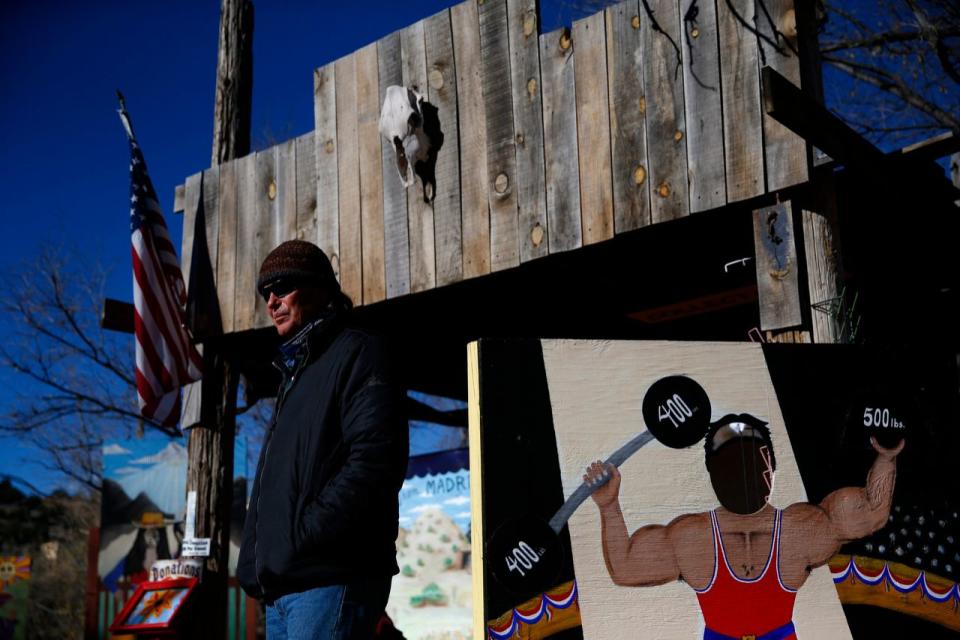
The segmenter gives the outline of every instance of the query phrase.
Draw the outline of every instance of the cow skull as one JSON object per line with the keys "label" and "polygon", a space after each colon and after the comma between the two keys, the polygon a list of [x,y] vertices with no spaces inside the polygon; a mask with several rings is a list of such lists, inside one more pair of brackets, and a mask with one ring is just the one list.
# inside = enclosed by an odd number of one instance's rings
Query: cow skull
{"label": "cow skull", "polygon": [[405,187],[411,186],[416,178],[413,169],[418,162],[424,162],[428,159],[431,143],[423,128],[423,96],[412,89],[394,85],[387,87],[379,122],[379,133],[394,145],[397,168],[401,181]]}

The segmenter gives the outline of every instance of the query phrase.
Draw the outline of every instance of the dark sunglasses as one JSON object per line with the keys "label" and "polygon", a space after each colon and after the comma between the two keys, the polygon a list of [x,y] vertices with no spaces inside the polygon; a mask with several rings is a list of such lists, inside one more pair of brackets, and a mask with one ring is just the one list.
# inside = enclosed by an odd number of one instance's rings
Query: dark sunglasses
{"label": "dark sunglasses", "polygon": [[268,302],[271,294],[279,298],[283,298],[299,288],[301,284],[299,281],[291,279],[283,279],[270,283],[263,287],[262,294],[264,300]]}

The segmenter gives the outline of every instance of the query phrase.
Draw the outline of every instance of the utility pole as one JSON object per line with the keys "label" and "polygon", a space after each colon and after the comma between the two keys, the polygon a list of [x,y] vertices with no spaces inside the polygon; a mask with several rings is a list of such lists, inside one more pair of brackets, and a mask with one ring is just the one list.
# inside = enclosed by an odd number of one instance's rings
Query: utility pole
{"label": "utility pole", "polygon": [[[221,342],[209,340],[204,344],[204,376],[190,392],[199,402],[183,414],[183,428],[189,428],[187,491],[196,493],[195,510],[195,538],[211,538],[210,554],[205,560],[205,570],[196,595],[198,599],[191,621],[190,637],[226,638],[227,629],[230,520],[233,497],[233,471],[236,422],[236,406],[239,372]],[[222,0],[220,21],[212,154],[212,166],[249,154],[252,92],[253,6],[251,0]]]}

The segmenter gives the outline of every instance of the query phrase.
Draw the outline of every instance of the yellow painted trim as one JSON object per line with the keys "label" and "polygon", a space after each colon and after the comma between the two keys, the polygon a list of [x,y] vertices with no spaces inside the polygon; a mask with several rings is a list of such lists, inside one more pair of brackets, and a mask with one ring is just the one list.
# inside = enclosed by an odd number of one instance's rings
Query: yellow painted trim
{"label": "yellow painted trim", "polygon": [[475,341],[467,345],[469,465],[471,512],[471,562],[473,609],[473,635],[476,640],[484,638],[486,634],[484,604],[484,576],[482,498],[481,467],[481,430],[480,395],[479,343]]}

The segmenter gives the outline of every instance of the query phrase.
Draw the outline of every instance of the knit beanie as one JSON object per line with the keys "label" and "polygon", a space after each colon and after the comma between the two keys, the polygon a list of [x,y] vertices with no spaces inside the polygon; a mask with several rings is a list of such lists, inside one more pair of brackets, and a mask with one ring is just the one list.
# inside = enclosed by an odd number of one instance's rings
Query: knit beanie
{"label": "knit beanie", "polygon": [[328,287],[334,292],[338,292],[340,288],[333,271],[330,261],[321,249],[312,243],[301,240],[291,240],[282,243],[269,253],[261,265],[257,282],[257,289],[262,295],[267,286],[281,279],[292,279],[299,282],[310,283]]}

